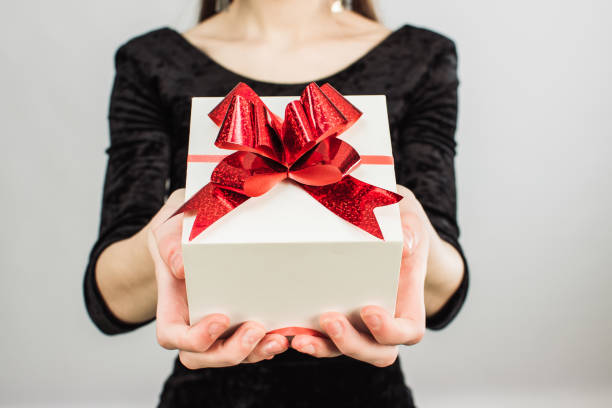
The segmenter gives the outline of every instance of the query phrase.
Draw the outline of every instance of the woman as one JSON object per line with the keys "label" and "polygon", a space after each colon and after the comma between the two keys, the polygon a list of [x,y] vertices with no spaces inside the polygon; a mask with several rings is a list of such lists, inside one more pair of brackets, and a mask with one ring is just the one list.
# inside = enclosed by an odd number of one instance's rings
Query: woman
{"label": "woman", "polygon": [[[468,272],[458,239],[454,175],[455,131],[457,100],[456,52],[453,42],[440,34],[407,25],[392,32],[377,22],[368,1],[353,1],[353,10],[340,9],[329,0],[235,0],[216,13],[212,1],[203,1],[201,23],[184,34],[165,27],[136,37],[119,48],[115,56],[116,72],[109,113],[111,142],[104,190],[100,236],[93,248],[84,281],[86,305],[94,323],[106,334],[129,332],[157,318],[157,340],[164,348],[180,350],[172,375],[166,381],[159,404],[165,407],[201,406],[220,407],[289,406],[413,406],[399,363],[398,346],[419,343],[426,327],[440,330],[454,318],[464,301],[468,285]],[[216,338],[230,323],[224,314],[211,314],[190,328],[188,321],[180,247],[180,216],[164,222],[183,202],[191,96],[223,96],[239,81],[249,84],[259,95],[298,95],[308,82],[329,83],[344,94],[386,94],[399,192],[404,198],[400,204],[405,241],[395,317],[372,304],[361,309],[361,316],[371,333],[358,333],[342,314],[331,312],[321,315],[321,323],[330,339],[301,335],[288,338],[278,334],[266,334],[260,322],[244,322],[228,340]]]}

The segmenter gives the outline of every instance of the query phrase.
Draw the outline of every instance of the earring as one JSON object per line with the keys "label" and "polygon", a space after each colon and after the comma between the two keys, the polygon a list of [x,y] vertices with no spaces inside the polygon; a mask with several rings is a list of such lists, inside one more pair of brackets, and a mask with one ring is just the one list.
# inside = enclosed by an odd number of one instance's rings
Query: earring
{"label": "earring", "polygon": [[344,10],[351,10],[352,6],[352,0],[336,0],[332,2],[331,9],[333,13],[338,13],[343,11]]}
{"label": "earring", "polygon": [[228,7],[230,1],[228,0],[215,0],[215,10],[216,12],[220,12],[224,10],[224,9]]}

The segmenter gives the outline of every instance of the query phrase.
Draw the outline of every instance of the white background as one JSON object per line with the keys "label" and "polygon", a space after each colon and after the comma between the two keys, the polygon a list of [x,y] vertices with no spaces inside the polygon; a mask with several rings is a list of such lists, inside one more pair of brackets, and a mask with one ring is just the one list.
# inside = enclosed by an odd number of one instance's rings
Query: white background
{"label": "white background", "polygon": [[[540,1],[441,0],[405,1],[380,1],[382,20],[393,29],[406,22],[431,28],[452,37],[458,45],[461,83],[457,168],[461,237],[473,273],[468,302],[457,320],[443,332],[428,332],[422,344],[401,350],[402,365],[420,406],[511,407],[612,407],[612,323],[609,315],[612,308],[611,222],[612,92],[612,3],[606,0]],[[81,287],[86,258],[96,236],[108,138],[106,115],[113,74],[113,53],[120,44],[133,36],[167,24],[182,31],[194,22],[195,0],[28,1],[2,2],[0,9],[0,91],[2,226],[0,233],[0,405],[113,406],[154,406],[175,354],[157,346],[152,325],[127,335],[107,337],[98,332],[85,313]]]}

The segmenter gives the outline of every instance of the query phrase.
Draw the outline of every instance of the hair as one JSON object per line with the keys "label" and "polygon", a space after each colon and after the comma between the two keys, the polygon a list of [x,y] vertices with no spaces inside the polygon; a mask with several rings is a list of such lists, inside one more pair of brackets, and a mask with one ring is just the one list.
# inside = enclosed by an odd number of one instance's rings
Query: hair
{"label": "hair", "polygon": [[[376,21],[378,21],[374,8],[372,4],[371,0],[353,0],[351,10],[361,15],[366,18]],[[210,17],[216,14],[215,7],[216,0],[202,0],[202,2],[198,21],[201,22]],[[229,0],[230,3],[233,0]]]}

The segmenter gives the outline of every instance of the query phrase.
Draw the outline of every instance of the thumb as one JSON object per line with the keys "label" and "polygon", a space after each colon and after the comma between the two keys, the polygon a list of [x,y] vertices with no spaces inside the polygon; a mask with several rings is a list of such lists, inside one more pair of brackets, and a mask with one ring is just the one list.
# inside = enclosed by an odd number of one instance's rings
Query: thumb
{"label": "thumb", "polygon": [[172,192],[164,204],[153,218],[151,221],[151,226],[154,228],[158,226],[163,223],[170,218],[175,211],[184,203],[185,199],[185,189],[181,188],[176,190]]}
{"label": "thumb", "polygon": [[164,205],[156,215],[152,221],[152,233],[154,242],[157,246],[160,258],[168,267],[174,276],[178,279],[184,279],[184,272],[181,243],[182,237],[182,228],[183,214],[179,214],[175,217],[169,218],[184,202],[184,189],[179,189],[172,193]]}

